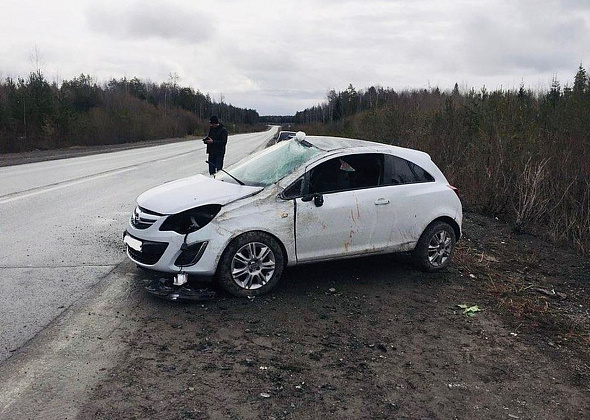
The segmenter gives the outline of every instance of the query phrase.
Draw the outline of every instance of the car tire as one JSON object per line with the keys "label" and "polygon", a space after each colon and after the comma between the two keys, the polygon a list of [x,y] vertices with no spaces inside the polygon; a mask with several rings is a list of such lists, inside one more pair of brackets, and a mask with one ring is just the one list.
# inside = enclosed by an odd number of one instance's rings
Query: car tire
{"label": "car tire", "polygon": [[452,227],[447,223],[440,221],[436,221],[429,225],[422,234],[414,250],[413,255],[416,264],[425,272],[434,272],[439,271],[445,268],[450,264],[455,247],[456,241],[456,236]]}
{"label": "car tire", "polygon": [[267,293],[276,286],[282,274],[285,265],[283,253],[278,241],[270,235],[263,232],[254,231],[242,234],[233,240],[223,253],[218,267],[217,278],[219,285],[230,294],[240,297],[257,296]]}

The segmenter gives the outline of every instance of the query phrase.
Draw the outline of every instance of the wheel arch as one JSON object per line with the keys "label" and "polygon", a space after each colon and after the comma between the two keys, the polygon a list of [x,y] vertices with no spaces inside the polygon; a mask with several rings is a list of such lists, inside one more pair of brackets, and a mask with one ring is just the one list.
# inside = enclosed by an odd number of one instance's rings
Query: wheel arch
{"label": "wheel arch", "polygon": [[[286,253],[285,246],[276,235],[262,229],[253,229],[240,232],[232,236],[225,247],[217,264],[214,280],[222,289],[234,296],[241,297],[257,296],[271,291],[279,282],[286,264]],[[234,259],[241,249],[254,242],[260,242],[260,246],[271,249],[274,255],[271,261],[267,259],[268,255],[266,251],[260,260],[249,249],[246,260],[240,258],[240,267],[236,278],[234,270]],[[264,261],[272,265],[265,270],[273,270],[264,275],[263,270]],[[249,264],[255,263],[252,272]],[[259,261],[263,261],[262,266]]]}
{"label": "wheel arch", "polygon": [[219,269],[219,265],[221,261],[221,256],[224,254],[231,243],[243,235],[250,233],[262,233],[266,235],[271,236],[279,244],[285,265],[286,267],[288,264],[288,254],[285,246],[282,240],[276,235],[268,231],[260,229],[254,229],[250,230],[242,231],[232,236],[227,242],[224,247],[222,252],[219,254],[219,258],[216,264],[215,277],[217,274]]}
{"label": "wheel arch", "polygon": [[425,230],[433,224],[437,222],[442,222],[446,223],[452,227],[455,234],[456,241],[460,240],[461,234],[461,229],[457,221],[452,218],[448,216],[441,216],[432,221],[425,229]]}

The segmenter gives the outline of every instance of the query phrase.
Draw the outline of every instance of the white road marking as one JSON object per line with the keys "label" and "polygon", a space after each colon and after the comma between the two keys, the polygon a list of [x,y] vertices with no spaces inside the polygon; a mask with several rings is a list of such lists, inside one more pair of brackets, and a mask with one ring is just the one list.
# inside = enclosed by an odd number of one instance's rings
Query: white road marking
{"label": "white road marking", "polygon": [[4,204],[22,199],[28,198],[49,192],[79,184],[98,179],[122,173],[131,171],[137,169],[137,166],[127,168],[123,169],[85,177],[77,180],[63,182],[56,185],[45,187],[40,188],[33,191],[21,193],[17,193],[8,198],[0,199],[0,204]]}

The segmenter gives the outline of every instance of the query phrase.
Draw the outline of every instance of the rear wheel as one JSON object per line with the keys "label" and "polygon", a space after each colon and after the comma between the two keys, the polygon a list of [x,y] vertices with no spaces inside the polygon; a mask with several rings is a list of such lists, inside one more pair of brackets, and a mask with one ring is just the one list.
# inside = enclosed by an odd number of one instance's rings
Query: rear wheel
{"label": "rear wheel", "polygon": [[451,226],[444,222],[438,221],[433,223],[427,227],[421,236],[414,251],[414,259],[417,265],[423,270],[429,272],[433,272],[441,270],[447,267],[450,263],[454,251],[456,240],[455,232]]}
{"label": "rear wheel", "polygon": [[264,232],[248,232],[239,236],[228,245],[221,258],[218,270],[218,281],[221,287],[229,293],[235,296],[243,297],[260,295],[268,292],[275,287],[281,277],[284,266],[284,257],[280,246],[277,240]]}

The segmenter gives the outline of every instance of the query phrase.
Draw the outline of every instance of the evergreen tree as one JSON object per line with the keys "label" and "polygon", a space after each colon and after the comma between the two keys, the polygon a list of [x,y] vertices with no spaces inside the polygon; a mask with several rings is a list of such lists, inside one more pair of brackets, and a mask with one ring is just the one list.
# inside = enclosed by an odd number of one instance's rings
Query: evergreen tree
{"label": "evergreen tree", "polygon": [[578,71],[574,79],[573,92],[575,94],[581,94],[587,91],[588,87],[588,78],[586,70],[580,65]]}

